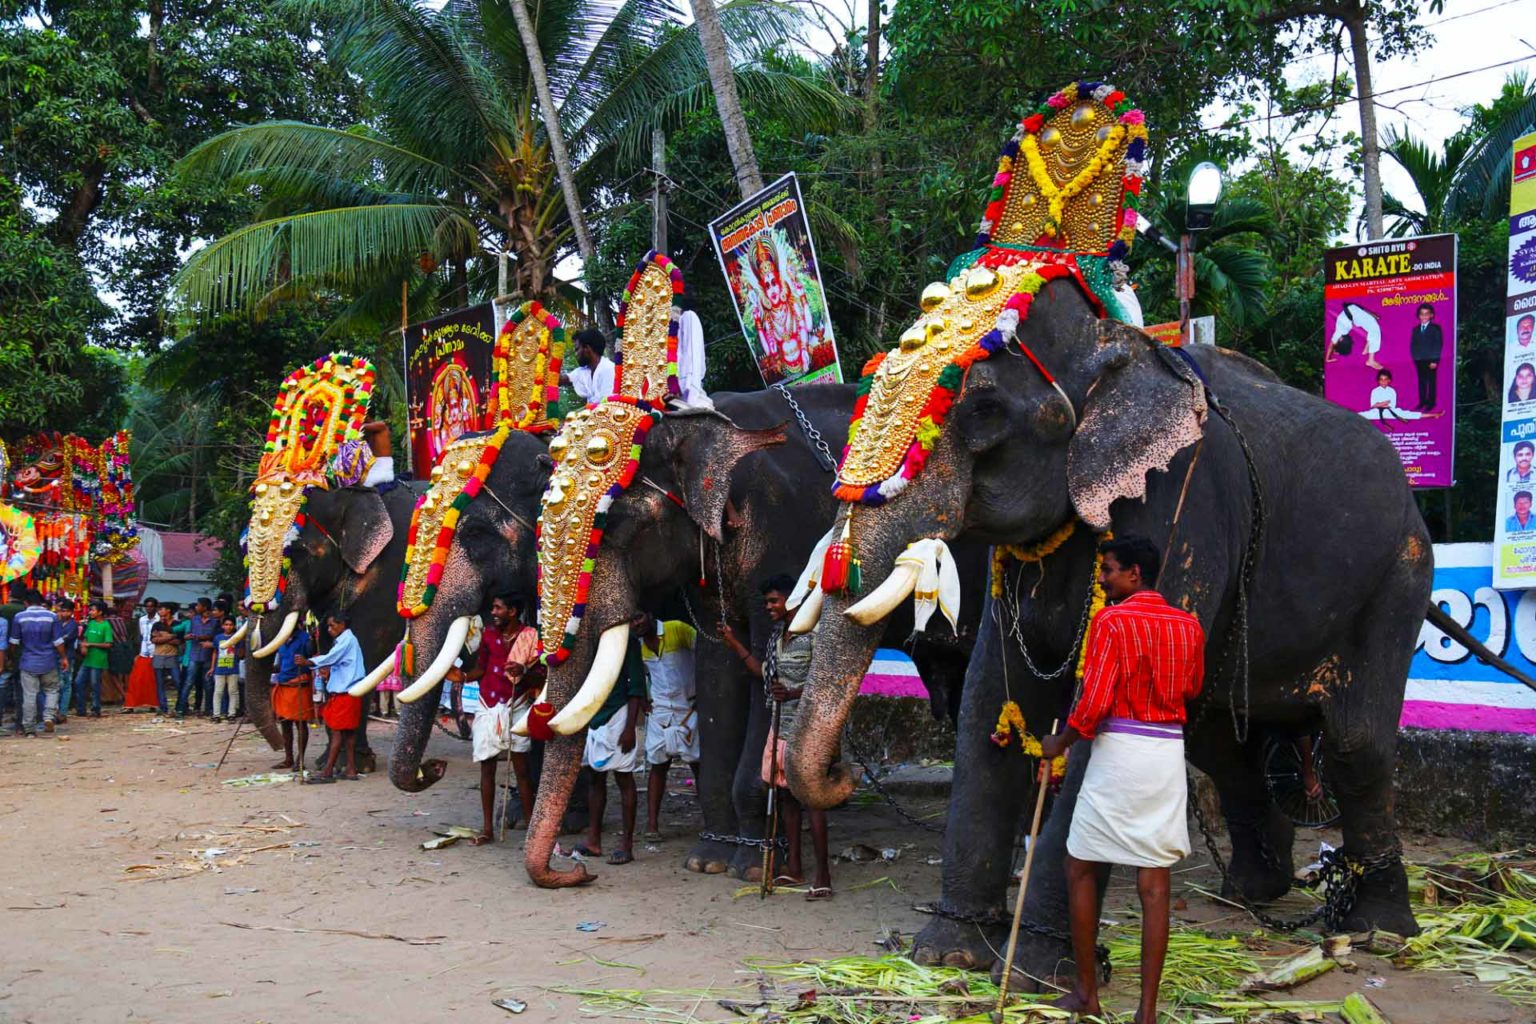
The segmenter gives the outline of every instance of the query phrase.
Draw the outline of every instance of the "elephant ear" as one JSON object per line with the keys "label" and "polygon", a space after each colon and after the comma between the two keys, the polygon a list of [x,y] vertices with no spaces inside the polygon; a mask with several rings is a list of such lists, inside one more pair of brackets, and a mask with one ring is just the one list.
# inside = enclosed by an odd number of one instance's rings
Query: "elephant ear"
{"label": "elephant ear", "polygon": [[365,573],[394,537],[394,526],[383,498],[372,488],[352,487],[338,493],[344,508],[339,528],[332,534],[342,557],[353,573],[360,574]]}
{"label": "elephant ear", "polygon": [[1097,374],[1087,393],[1082,419],[1069,444],[1067,464],[1069,495],[1079,517],[1097,531],[1110,526],[1110,505],[1119,498],[1144,498],[1148,472],[1166,470],[1176,453],[1201,439],[1207,411],[1204,389],[1192,373],[1180,376],[1154,349],[1157,343],[1139,330],[1116,321],[1098,321],[1094,328],[1092,361]]}
{"label": "elephant ear", "polygon": [[762,430],[750,430],[739,427],[726,416],[711,410],[668,413],[667,420],[678,439],[672,451],[673,471],[682,491],[683,503],[689,515],[712,540],[723,542],[721,525],[730,491],[732,475],[740,460],[751,453],[784,443],[785,434],[783,425]]}

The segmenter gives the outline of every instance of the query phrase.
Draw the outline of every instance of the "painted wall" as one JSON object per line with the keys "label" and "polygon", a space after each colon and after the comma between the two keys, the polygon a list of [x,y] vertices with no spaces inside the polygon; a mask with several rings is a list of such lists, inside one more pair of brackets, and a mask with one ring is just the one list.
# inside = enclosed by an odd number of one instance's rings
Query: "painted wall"
{"label": "painted wall", "polygon": [[[1427,623],[1422,628],[1410,670],[1401,722],[1402,727],[1536,734],[1536,692],[1477,660],[1467,649]],[[1526,674],[1536,678],[1536,589],[1499,591],[1492,588],[1493,544],[1451,544],[1435,546],[1434,599],[1457,621],[1468,627],[1472,635]],[[881,648],[861,686],[862,695],[927,699],[926,691],[911,660],[899,650]]]}

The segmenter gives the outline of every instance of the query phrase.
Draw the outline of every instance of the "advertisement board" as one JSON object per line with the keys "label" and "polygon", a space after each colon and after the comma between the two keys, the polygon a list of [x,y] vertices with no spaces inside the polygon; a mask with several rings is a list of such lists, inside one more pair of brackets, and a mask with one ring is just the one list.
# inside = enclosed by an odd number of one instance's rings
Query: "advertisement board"
{"label": "advertisement board", "polygon": [[711,222],[711,237],[734,302],[740,326],[766,385],[807,383],[820,380],[841,382],[834,336],[805,205],[795,175],[791,172]]}
{"label": "advertisement board", "polygon": [[1536,513],[1531,506],[1536,495],[1536,471],[1531,466],[1536,448],[1536,310],[1536,133],[1515,140],[1513,152],[1504,338],[1505,349],[1497,497],[1494,518],[1496,551],[1495,586],[1510,588],[1536,587]]}
{"label": "advertisement board", "polygon": [[494,303],[462,308],[404,329],[406,399],[408,406],[411,469],[415,476],[424,478],[447,446],[462,434],[494,428],[494,417],[490,399],[493,382],[492,359],[497,328]]}
{"label": "advertisement board", "polygon": [[1369,242],[1328,250],[1324,256],[1325,342],[1324,386],[1326,398],[1369,419],[1396,448],[1411,485],[1417,488],[1450,487],[1454,481],[1457,237],[1451,234]]}

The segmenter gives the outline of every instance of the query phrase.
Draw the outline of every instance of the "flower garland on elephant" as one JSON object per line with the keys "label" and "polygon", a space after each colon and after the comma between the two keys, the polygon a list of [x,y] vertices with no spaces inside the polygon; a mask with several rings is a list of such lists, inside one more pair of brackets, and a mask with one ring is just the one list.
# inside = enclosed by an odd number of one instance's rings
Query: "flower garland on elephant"
{"label": "flower garland on elephant", "polygon": [[[1041,541],[1029,546],[1001,545],[994,547],[991,576],[992,595],[996,600],[1002,596],[1003,578],[1008,562],[1039,563],[1059,549],[1075,532],[1077,520],[1070,520]],[[1005,700],[990,738],[996,746],[1006,747],[1015,731],[1021,739],[1021,752],[1026,756],[1041,757],[1042,753],[1039,739],[1027,731],[1024,717],[1017,703],[1010,698]],[[1107,605],[1107,597],[1100,578],[1104,555],[1096,551],[1090,587],[1091,591],[1086,621],[1077,645],[1075,675],[1076,685],[1080,687],[1084,677],[1089,639],[1094,621]],[[1052,778],[1055,782],[1065,776],[1066,756],[1062,755],[1052,761]],[[1113,531],[1106,531],[1098,537],[1101,542],[1112,539]]]}

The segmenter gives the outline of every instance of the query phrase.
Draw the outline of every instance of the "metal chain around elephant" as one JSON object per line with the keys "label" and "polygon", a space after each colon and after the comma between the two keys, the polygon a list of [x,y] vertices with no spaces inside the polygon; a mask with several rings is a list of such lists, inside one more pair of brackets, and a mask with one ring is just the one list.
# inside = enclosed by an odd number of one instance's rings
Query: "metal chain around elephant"
{"label": "metal chain around elephant", "polygon": [[815,447],[818,457],[818,461],[825,472],[834,473],[837,467],[836,460],[829,446],[820,433],[811,423],[786,386],[782,382],[774,385],[773,389],[780,394],[792,410],[802,431]]}
{"label": "metal chain around elephant", "polygon": [[871,766],[872,762],[858,747],[852,738],[851,728],[845,723],[843,732],[844,742],[852,753],[854,760],[860,764],[868,781],[872,787],[897,814],[909,823],[926,831],[941,834],[945,831],[943,827],[921,819],[905,809],[885,788]]}
{"label": "metal chain around elephant", "polygon": [[[1021,621],[1021,580],[1024,563],[1020,563],[1017,577],[1011,587],[1004,575],[1003,585],[1005,596],[1011,595],[1011,620],[1006,631],[1014,640],[1029,670],[1042,681],[1047,681],[1060,677],[1075,666],[1085,633],[1090,623],[1094,584],[1098,567],[1093,568],[1076,631],[1068,653],[1063,662],[1054,670],[1046,673],[1036,665],[1030,654],[1022,634]],[[1000,619],[993,619],[1001,626]],[[1006,673],[1006,659],[1003,667]]]}
{"label": "metal chain around elephant", "polygon": [[[1354,859],[1341,850],[1329,850],[1322,855],[1320,868],[1315,877],[1306,883],[1307,888],[1321,888],[1325,890],[1324,900],[1318,907],[1296,918],[1284,919],[1264,912],[1251,902],[1231,877],[1226,861],[1221,855],[1213,832],[1204,813],[1190,778],[1188,798],[1210,858],[1221,876],[1223,892],[1230,891],[1240,905],[1265,927],[1276,931],[1289,932],[1308,927],[1321,920],[1330,931],[1340,930],[1355,901],[1360,880],[1367,875],[1396,866],[1401,863],[1401,847],[1398,843],[1372,858]],[[1260,834],[1260,854],[1267,862],[1276,863],[1272,853]]]}
{"label": "metal chain around elephant", "polygon": [[753,839],[738,835],[731,835],[701,831],[698,835],[701,840],[731,845],[744,846],[765,849],[772,846],[778,849],[787,850],[789,845],[788,837],[779,837],[773,840],[765,839]]}

